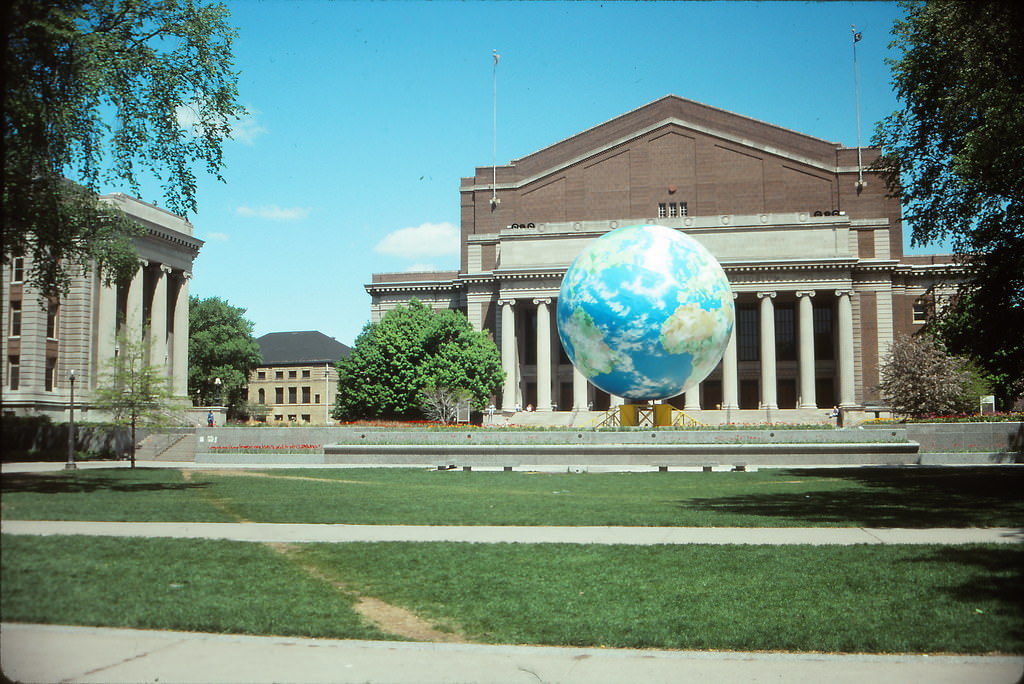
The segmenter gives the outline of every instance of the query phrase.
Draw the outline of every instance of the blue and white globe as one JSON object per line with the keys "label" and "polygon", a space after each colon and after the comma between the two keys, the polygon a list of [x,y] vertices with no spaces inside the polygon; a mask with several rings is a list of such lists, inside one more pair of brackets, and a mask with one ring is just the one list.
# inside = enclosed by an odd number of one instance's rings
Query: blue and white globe
{"label": "blue and white globe", "polygon": [[557,325],[561,342],[574,366],[597,387],[613,395],[636,401],[667,399],[694,387],[709,375],[722,357],[734,324],[733,297],[727,277],[717,260],[696,240],[677,230],[657,225],[640,225],[618,228],[589,243],[570,266],[562,281],[557,307]]}

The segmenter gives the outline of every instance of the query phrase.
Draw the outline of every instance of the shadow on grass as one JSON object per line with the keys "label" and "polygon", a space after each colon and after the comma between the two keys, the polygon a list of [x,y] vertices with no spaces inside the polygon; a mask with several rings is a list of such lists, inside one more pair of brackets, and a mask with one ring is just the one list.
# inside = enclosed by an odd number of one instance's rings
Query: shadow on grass
{"label": "shadow on grass", "polygon": [[16,493],[58,494],[104,492],[122,492],[120,493],[194,490],[208,488],[208,483],[184,482],[154,481],[78,473],[80,474],[5,474],[2,478],[2,490],[3,494]]}
{"label": "shadow on grass", "polygon": [[789,493],[752,493],[727,497],[697,499],[681,502],[681,506],[716,512],[787,519],[799,523],[849,525],[853,526],[925,528],[930,527],[1015,527],[1024,526],[1024,468],[1006,467],[862,467],[846,469],[802,469],[785,472],[786,477],[829,478],[850,481],[852,487],[838,490],[804,491]]}
{"label": "shadow on grass", "polygon": [[1024,602],[1024,561],[1021,549],[1013,547],[948,546],[936,549],[909,562],[950,564],[975,568],[976,572],[969,581],[939,589],[955,600],[965,603],[986,606],[985,610],[976,609],[980,616],[988,612],[1004,615],[1012,620],[1009,636],[1019,643],[1024,643],[1024,623],[1020,619]]}

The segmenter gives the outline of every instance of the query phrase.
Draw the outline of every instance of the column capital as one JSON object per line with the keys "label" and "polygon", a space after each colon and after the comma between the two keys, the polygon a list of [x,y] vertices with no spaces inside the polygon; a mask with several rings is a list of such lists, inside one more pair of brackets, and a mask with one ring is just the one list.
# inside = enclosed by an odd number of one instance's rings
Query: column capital
{"label": "column capital", "polygon": [[758,299],[770,298],[773,299],[777,296],[777,292],[773,291],[760,291],[756,293]]}
{"label": "column capital", "polygon": [[852,289],[836,289],[834,292],[836,297],[840,297],[844,296],[852,297],[856,292]]}
{"label": "column capital", "polygon": [[508,305],[510,306],[514,306],[517,300],[512,298],[499,298],[496,303],[500,306]]}
{"label": "column capital", "polygon": [[817,291],[814,290],[799,290],[795,291],[796,298],[809,297],[814,297]]}
{"label": "column capital", "polygon": [[171,274],[173,271],[172,267],[169,266],[165,264],[160,264],[159,266],[159,270],[164,273],[167,274]]}
{"label": "column capital", "polygon": [[181,273],[181,277],[186,280],[190,280],[193,276],[192,272],[183,270]]}
{"label": "column capital", "polygon": [[547,298],[535,298],[532,300],[533,304],[538,305],[544,304],[545,305],[550,305],[553,300],[549,297]]}

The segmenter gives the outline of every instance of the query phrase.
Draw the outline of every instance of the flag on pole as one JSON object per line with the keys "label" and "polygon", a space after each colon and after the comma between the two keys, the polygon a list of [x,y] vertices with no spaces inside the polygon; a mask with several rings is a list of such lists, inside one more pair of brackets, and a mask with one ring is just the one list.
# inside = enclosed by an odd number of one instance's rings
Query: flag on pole
{"label": "flag on pole", "polygon": [[853,43],[859,42],[862,38],[862,33],[855,30],[855,25],[851,25],[851,29],[853,33]]}
{"label": "flag on pole", "polygon": [[496,50],[492,50],[493,54],[494,63],[495,67],[498,64],[500,57]]}

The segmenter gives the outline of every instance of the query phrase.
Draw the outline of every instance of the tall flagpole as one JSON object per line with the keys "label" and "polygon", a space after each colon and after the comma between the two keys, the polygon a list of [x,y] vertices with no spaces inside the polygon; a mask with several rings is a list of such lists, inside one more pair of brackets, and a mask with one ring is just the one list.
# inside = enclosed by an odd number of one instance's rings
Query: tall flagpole
{"label": "tall flagpole", "polygon": [[492,93],[492,196],[490,202],[492,209],[499,203],[496,197],[496,140],[497,118],[496,108],[497,106],[497,87],[496,82],[497,67],[500,57],[496,49],[493,50]]}
{"label": "tall flagpole", "polygon": [[857,187],[857,191],[860,192],[864,188],[862,160],[861,133],[859,91],[859,81],[856,44],[861,40],[862,34],[856,30],[855,25],[851,25],[853,37],[853,52],[854,66],[855,88],[855,100],[856,114],[857,136],[858,176]]}

